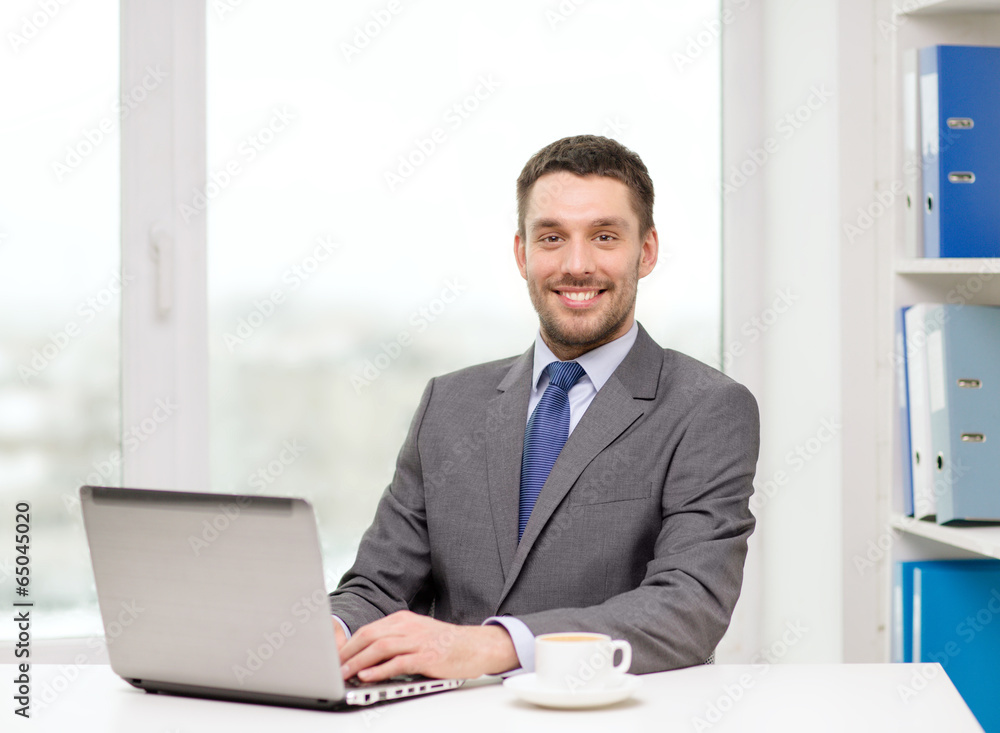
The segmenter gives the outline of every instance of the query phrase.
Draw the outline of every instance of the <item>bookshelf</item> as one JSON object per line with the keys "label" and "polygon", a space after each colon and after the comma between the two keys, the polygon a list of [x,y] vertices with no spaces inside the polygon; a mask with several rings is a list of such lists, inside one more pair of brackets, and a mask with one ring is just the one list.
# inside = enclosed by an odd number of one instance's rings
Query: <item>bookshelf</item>
{"label": "bookshelf", "polygon": [[[897,206],[877,235],[879,280],[877,303],[879,322],[878,345],[878,480],[880,488],[878,499],[881,526],[888,528],[885,552],[881,554],[879,619],[877,625],[885,661],[889,660],[889,632],[891,625],[891,567],[899,560],[1000,557],[1000,527],[946,527],[902,515],[901,474],[902,449],[896,424],[900,393],[893,367],[895,313],[899,307],[920,302],[959,302],[978,305],[1000,305],[1000,259],[914,259],[904,237],[905,206]],[[906,3],[877,0],[877,13],[886,32],[876,55],[877,87],[892,92],[876,103],[876,140],[890,150],[889,178],[877,181],[876,190],[885,190],[903,178],[903,165],[901,69],[902,54],[907,50],[938,44],[1000,45],[1000,0],[922,0]]]}
{"label": "bookshelf", "polygon": [[917,2],[908,4],[904,3],[897,4],[906,7],[913,5],[912,9],[906,11],[903,15],[936,15],[941,14],[946,15],[960,13],[987,12],[996,12],[996,2],[992,0],[920,0]]}
{"label": "bookshelf", "polygon": [[897,261],[895,265],[895,273],[901,275],[933,275],[937,274],[984,275],[991,275],[995,277],[1000,277],[1000,258],[945,258],[941,259],[927,258],[904,258]]}
{"label": "bookshelf", "polygon": [[919,520],[899,514],[894,514],[891,521],[891,526],[899,531],[913,536],[927,539],[951,549],[974,553],[974,557],[986,557],[1000,559],[1000,527],[968,527],[958,528],[939,525],[933,522]]}

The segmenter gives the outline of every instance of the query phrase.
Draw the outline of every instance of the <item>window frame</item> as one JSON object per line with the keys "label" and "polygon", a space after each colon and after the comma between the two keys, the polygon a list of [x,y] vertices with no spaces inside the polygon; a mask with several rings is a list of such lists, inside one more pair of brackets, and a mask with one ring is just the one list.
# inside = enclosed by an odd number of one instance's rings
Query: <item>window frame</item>
{"label": "window frame", "polygon": [[206,184],[206,6],[204,0],[179,0],[169,3],[149,3],[138,0],[121,0],[121,94],[141,88],[143,79],[154,73],[161,88],[121,121],[121,274],[134,285],[122,290],[121,354],[122,484],[129,487],[205,490],[209,488],[208,376],[206,215],[202,207],[194,216],[186,209]]}

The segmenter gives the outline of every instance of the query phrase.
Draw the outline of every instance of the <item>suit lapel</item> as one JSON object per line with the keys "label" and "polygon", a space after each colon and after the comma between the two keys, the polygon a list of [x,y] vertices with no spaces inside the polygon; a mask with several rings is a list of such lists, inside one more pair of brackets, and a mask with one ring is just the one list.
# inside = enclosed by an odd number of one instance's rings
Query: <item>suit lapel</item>
{"label": "suit lapel", "polygon": [[502,392],[488,403],[486,414],[487,438],[486,446],[488,487],[496,540],[504,578],[509,575],[517,546],[520,472],[533,362],[533,346],[517,360],[497,387]]}
{"label": "suit lapel", "polygon": [[[520,542],[516,541],[517,511],[519,492],[510,491],[509,485],[503,489],[512,496],[512,509],[508,518],[514,542],[513,562],[504,561],[505,585],[498,603],[498,608],[510,590],[543,528],[588,464],[646,411],[645,401],[654,399],[664,352],[648,335],[640,325],[637,340],[630,352],[595,397],[562,450],[539,496]],[[514,486],[520,486],[520,459],[526,414],[522,418]],[[495,495],[491,470],[491,496]],[[498,517],[494,508],[494,523]]]}

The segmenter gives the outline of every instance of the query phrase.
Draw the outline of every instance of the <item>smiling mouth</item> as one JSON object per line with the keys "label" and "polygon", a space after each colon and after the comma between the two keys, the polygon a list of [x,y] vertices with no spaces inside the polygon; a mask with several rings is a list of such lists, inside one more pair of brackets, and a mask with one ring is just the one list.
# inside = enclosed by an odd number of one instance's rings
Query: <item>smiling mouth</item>
{"label": "smiling mouth", "polygon": [[590,300],[597,296],[600,291],[596,290],[591,291],[577,292],[563,292],[562,294],[568,298],[575,301],[585,301]]}
{"label": "smiling mouth", "polygon": [[606,290],[602,289],[582,290],[562,290],[556,289],[556,293],[560,296],[564,303],[573,306],[581,306],[590,304],[599,298]]}

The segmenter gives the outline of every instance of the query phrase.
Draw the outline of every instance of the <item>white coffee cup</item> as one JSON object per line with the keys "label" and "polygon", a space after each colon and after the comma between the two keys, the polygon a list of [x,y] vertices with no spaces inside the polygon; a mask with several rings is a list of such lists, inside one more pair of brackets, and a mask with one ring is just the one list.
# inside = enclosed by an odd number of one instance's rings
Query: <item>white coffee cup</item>
{"label": "white coffee cup", "polygon": [[[622,683],[631,663],[632,651],[629,642],[622,640],[613,640],[607,635],[588,632],[563,632],[541,635],[535,638],[535,659],[536,675],[540,685],[552,689],[575,692],[588,692],[615,686]],[[613,665],[615,651],[621,651],[622,658],[618,665]]]}

